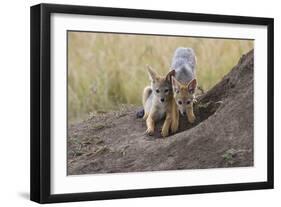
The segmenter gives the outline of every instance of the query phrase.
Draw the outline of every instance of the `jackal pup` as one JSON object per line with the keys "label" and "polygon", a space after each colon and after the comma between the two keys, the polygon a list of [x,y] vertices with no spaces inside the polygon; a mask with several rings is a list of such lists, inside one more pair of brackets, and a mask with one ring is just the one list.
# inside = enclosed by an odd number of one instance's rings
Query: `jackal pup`
{"label": "jackal pup", "polygon": [[172,110],[171,104],[173,100],[173,94],[172,90],[171,77],[175,74],[175,70],[171,70],[166,76],[160,76],[149,66],[147,66],[149,77],[151,82],[151,86],[145,87],[143,94],[142,101],[144,109],[144,117],[142,118],[146,120],[147,129],[146,134],[153,135],[155,128],[155,123],[165,117],[165,120],[162,128],[161,135],[164,137],[168,136],[171,125],[172,120],[171,115],[171,108]]}
{"label": "jackal pup", "polygon": [[177,113],[173,115],[173,121],[172,125],[173,131],[177,131],[179,124],[179,111],[183,115],[187,115],[187,118],[190,123],[193,123],[195,120],[195,116],[193,110],[193,103],[195,100],[195,92],[197,85],[196,75],[195,73],[196,57],[193,49],[180,47],[176,49],[172,60],[172,64],[171,68],[175,71],[175,77],[172,77],[172,83],[174,100],[178,109],[179,110],[172,110]]}

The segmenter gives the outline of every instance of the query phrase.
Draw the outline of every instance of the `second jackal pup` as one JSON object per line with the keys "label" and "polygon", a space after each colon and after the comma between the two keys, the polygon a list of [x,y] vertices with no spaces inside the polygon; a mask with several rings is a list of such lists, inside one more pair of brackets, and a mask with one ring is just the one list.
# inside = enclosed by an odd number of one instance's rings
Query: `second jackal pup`
{"label": "second jackal pup", "polygon": [[178,128],[179,111],[182,115],[186,115],[189,122],[192,123],[195,121],[195,116],[193,112],[193,103],[195,99],[195,92],[197,85],[195,70],[196,61],[196,57],[193,49],[180,47],[176,49],[172,62],[172,69],[175,70],[175,77],[172,77],[172,82],[174,98],[178,110],[172,110],[177,112],[173,116],[173,121],[172,128]]}
{"label": "second jackal pup", "polygon": [[155,123],[165,117],[165,121],[163,125],[161,133],[163,137],[168,136],[171,125],[171,104],[173,100],[171,78],[174,75],[175,71],[170,71],[167,75],[163,77],[158,75],[150,66],[146,66],[148,67],[148,72],[151,83],[151,86],[146,87],[143,92],[143,96],[142,100],[144,108],[144,117],[143,117],[146,121],[147,128],[146,133],[150,135],[154,134],[155,128]]}

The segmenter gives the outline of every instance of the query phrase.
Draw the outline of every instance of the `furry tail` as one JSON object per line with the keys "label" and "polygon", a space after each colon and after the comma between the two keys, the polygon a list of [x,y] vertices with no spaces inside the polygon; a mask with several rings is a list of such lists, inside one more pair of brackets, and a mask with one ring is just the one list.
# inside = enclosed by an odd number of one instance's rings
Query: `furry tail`
{"label": "furry tail", "polygon": [[[152,91],[151,87],[149,86],[145,87],[145,88],[143,92],[142,101],[143,107],[146,107],[145,106],[145,104],[149,96],[151,95]],[[138,111],[137,110],[136,117],[139,118],[143,118],[145,116],[145,112],[144,108],[141,109]]]}
{"label": "furry tail", "polygon": [[145,105],[145,104],[149,96],[151,95],[152,91],[151,87],[150,86],[146,86],[144,89],[142,99],[142,103],[144,107]]}

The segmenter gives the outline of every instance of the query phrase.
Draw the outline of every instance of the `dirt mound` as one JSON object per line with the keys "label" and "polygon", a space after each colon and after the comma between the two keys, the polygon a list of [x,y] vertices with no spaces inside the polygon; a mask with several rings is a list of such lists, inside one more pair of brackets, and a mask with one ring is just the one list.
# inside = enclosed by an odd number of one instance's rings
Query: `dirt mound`
{"label": "dirt mound", "polygon": [[252,166],[253,164],[253,59],[253,50],[242,57],[237,65],[215,86],[205,94],[200,97],[195,107],[196,123],[192,124],[187,123],[186,118],[181,117],[181,124],[179,132],[166,138],[161,138],[158,125],[158,132],[154,137],[150,137],[144,134],[146,129],[145,122],[141,119],[136,119],[136,112],[139,108],[133,106],[125,108],[117,112],[112,112],[95,116],[81,123],[69,126],[68,139],[68,175],[81,174],[104,173],[145,171],[212,168]]}

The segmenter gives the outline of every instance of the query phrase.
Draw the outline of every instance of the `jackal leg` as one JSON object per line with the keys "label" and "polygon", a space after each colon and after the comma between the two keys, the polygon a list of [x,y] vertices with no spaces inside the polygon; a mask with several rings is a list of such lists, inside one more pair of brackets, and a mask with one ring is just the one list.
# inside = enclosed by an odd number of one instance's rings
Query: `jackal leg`
{"label": "jackal leg", "polygon": [[194,122],[196,118],[193,111],[193,104],[190,104],[187,108],[187,116],[188,120],[190,123],[194,123]]}
{"label": "jackal leg", "polygon": [[171,128],[171,132],[174,133],[178,131],[179,125],[179,112],[177,106],[175,102],[173,102],[172,107],[172,119]]}
{"label": "jackal leg", "polygon": [[155,124],[154,120],[153,120],[151,115],[148,115],[147,119],[146,120],[147,129],[146,132],[148,135],[153,135],[155,130]]}
{"label": "jackal leg", "polygon": [[169,130],[171,126],[172,120],[172,115],[171,113],[167,113],[166,116],[162,129],[161,134],[163,137],[167,137],[169,134]]}

